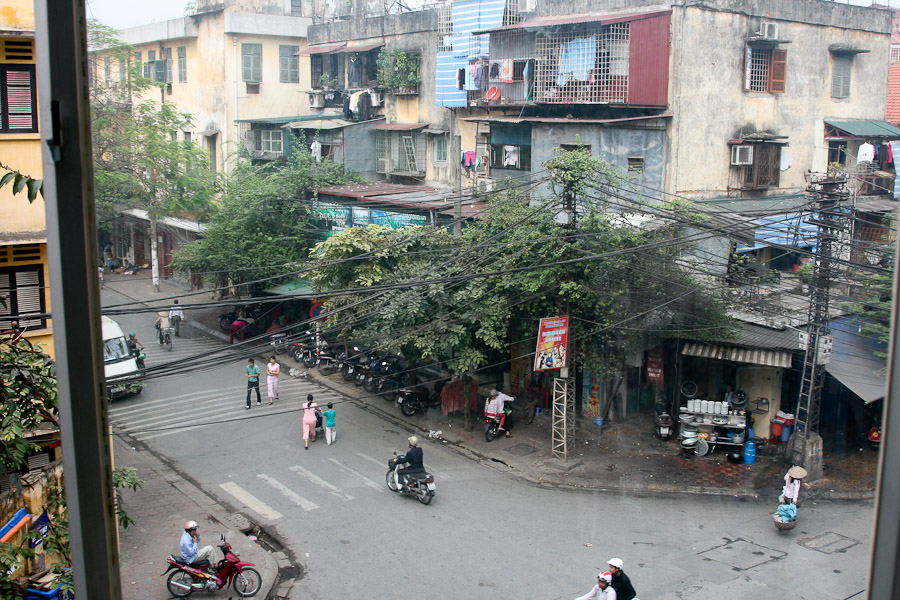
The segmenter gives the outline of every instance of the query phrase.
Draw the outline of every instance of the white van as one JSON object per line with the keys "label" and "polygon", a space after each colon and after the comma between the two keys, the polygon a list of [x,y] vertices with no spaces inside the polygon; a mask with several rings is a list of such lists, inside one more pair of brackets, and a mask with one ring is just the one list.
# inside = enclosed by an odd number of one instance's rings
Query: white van
{"label": "white van", "polygon": [[129,352],[124,332],[116,322],[108,317],[101,316],[105,378],[108,380],[112,378],[118,379],[113,383],[107,383],[107,396],[109,400],[126,395],[139,393],[142,389],[144,384],[140,379],[140,372],[135,359]]}

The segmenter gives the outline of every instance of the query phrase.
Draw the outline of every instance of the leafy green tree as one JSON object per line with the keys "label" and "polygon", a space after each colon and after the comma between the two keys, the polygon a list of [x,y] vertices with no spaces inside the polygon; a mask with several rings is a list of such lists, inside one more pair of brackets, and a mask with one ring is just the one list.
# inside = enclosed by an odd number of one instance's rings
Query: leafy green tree
{"label": "leafy green tree", "polygon": [[318,163],[302,143],[296,143],[288,160],[255,165],[246,155],[238,158],[236,166],[225,179],[221,201],[212,216],[203,237],[182,247],[173,257],[172,267],[177,270],[216,274],[220,286],[229,279],[235,284],[281,274],[292,265],[305,262],[313,232],[309,228],[309,210],[304,198],[307,190],[339,184],[361,182],[360,178],[331,162]]}
{"label": "leafy green tree", "polygon": [[[896,254],[896,243],[890,243],[865,251],[868,256],[877,256],[877,266],[887,269],[887,273],[879,273],[857,270],[853,279],[857,286],[854,290],[855,301],[844,303],[844,308],[862,320],[862,333],[873,337],[886,344],[890,342],[893,298],[893,284]],[[883,360],[888,358],[887,352],[875,351],[874,355]]]}

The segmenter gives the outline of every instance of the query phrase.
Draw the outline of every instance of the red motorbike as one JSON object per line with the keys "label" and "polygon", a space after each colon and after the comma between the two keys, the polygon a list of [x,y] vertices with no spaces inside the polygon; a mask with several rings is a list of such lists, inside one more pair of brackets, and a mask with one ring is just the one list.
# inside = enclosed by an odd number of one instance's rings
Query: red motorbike
{"label": "red motorbike", "polygon": [[235,592],[242,597],[253,596],[259,592],[262,583],[260,573],[253,568],[253,563],[243,562],[233,553],[232,548],[223,535],[219,547],[225,557],[212,570],[207,560],[194,564],[186,564],[182,558],[171,554],[165,559],[169,566],[163,575],[172,571],[167,580],[167,588],[174,597],[186,597],[195,591],[205,591],[212,592],[232,586]]}

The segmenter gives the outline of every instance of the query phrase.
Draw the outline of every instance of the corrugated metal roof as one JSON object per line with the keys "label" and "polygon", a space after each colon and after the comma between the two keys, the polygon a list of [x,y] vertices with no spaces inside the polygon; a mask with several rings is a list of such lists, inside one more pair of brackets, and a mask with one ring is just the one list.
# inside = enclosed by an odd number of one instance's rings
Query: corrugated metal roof
{"label": "corrugated metal roof", "polygon": [[360,52],[364,52],[372,50],[376,48],[382,47],[386,44],[382,41],[380,42],[367,44],[356,46],[347,46],[340,50],[341,52],[345,53]]}
{"label": "corrugated metal roof", "polygon": [[368,184],[353,184],[329,186],[318,190],[319,194],[348,197],[353,198],[362,199],[373,196],[417,192],[432,192],[437,190],[434,187],[421,185],[406,185],[391,183],[372,183]]}
{"label": "corrugated metal roof", "polygon": [[900,129],[885,121],[871,120],[853,120],[831,119],[826,118],[824,121],[826,125],[831,126],[845,133],[850,136],[857,137],[870,138],[875,137],[900,139]]}
{"label": "corrugated metal roof", "polygon": [[459,120],[474,122],[486,122],[509,123],[514,124],[527,122],[528,123],[544,123],[565,124],[569,123],[578,124],[601,124],[636,121],[661,118],[669,118],[673,116],[673,113],[666,112],[655,115],[613,118],[606,119],[550,117],[519,117],[503,115],[488,115],[476,117],[464,117]]}
{"label": "corrugated metal roof", "polygon": [[658,16],[671,14],[671,10],[655,10],[657,11],[638,12],[598,15],[594,14],[586,15],[574,15],[529,21],[490,29],[475,31],[473,35],[478,35],[496,32],[522,30],[528,30],[562,25],[566,25],[596,22],[606,24],[636,20],[653,16]]}
{"label": "corrugated metal roof", "polygon": [[694,342],[687,342],[681,353],[688,356],[693,356],[718,360],[724,360],[775,367],[790,368],[791,364],[792,353],[788,351],[720,346]]}
{"label": "corrugated metal roof", "polygon": [[283,117],[270,117],[264,118],[242,119],[234,120],[238,123],[260,123],[283,124],[302,118],[299,116],[287,116]]}
{"label": "corrugated metal roof", "polygon": [[306,119],[308,120],[292,121],[282,127],[293,129],[333,130],[355,125],[361,125],[370,124],[378,121],[364,121],[360,122],[341,119]]}
{"label": "corrugated metal roof", "polygon": [[429,124],[421,123],[385,123],[371,128],[377,130],[411,131],[427,128]]}
{"label": "corrugated metal roof", "polygon": [[874,198],[870,199],[858,200],[856,204],[856,208],[861,211],[868,212],[891,212],[897,210],[900,205],[897,200],[884,198]]}
{"label": "corrugated metal roof", "polygon": [[340,42],[342,43],[328,44],[322,44],[310,46],[297,54],[299,56],[333,52],[341,49],[346,46],[346,42]]}
{"label": "corrugated metal roof", "polygon": [[735,338],[722,341],[741,346],[771,349],[781,349],[792,350],[799,349],[799,331],[795,329],[776,329],[749,323],[741,323]]}
{"label": "corrugated metal roof", "polygon": [[859,321],[855,316],[833,320],[830,324],[834,342],[830,360],[825,366],[825,370],[868,404],[886,396],[886,363],[874,355],[875,350],[887,352],[886,345],[868,335],[860,335],[859,330]]}

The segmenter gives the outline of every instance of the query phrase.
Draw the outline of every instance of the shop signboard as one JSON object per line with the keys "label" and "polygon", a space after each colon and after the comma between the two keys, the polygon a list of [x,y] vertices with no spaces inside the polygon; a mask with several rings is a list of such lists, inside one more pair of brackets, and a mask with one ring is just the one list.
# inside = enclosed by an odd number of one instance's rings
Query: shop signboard
{"label": "shop signboard", "polygon": [[345,222],[349,212],[349,209],[339,204],[319,202],[319,203],[314,204],[311,211],[314,218],[336,221],[343,221]]}
{"label": "shop signboard", "polygon": [[386,211],[376,210],[370,210],[370,223],[382,225],[397,229],[410,225],[418,225],[425,224],[427,220],[426,216],[420,215],[401,213],[394,213]]}
{"label": "shop signboard", "polygon": [[544,371],[562,368],[566,366],[567,352],[567,344],[569,316],[558,317],[541,319],[539,327],[535,356],[534,371]]}
{"label": "shop signboard", "polygon": [[660,345],[648,350],[646,366],[646,376],[648,381],[652,381],[661,384],[664,382],[664,368],[663,347]]}
{"label": "shop signboard", "polygon": [[370,221],[369,220],[370,218],[369,209],[364,208],[352,207],[352,225],[359,227],[364,227],[368,225]]}
{"label": "shop signboard", "polygon": [[583,377],[582,412],[585,417],[594,418],[601,416],[602,407],[601,400],[602,392],[600,371],[584,371]]}

